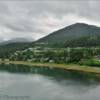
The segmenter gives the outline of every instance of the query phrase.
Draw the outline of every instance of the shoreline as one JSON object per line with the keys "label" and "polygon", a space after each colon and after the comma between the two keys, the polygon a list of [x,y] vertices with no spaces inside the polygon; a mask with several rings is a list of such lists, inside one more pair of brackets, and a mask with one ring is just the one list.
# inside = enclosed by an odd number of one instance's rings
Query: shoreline
{"label": "shoreline", "polygon": [[83,66],[76,64],[63,64],[49,63],[39,63],[29,62],[25,61],[27,62],[23,61],[0,61],[0,64],[4,63],[5,64],[10,64],[23,65],[31,66],[35,67],[33,66],[41,67],[45,67],[54,68],[58,68],[66,70],[77,71],[81,72],[92,73],[100,75],[100,68],[96,67],[86,66],[81,65]]}

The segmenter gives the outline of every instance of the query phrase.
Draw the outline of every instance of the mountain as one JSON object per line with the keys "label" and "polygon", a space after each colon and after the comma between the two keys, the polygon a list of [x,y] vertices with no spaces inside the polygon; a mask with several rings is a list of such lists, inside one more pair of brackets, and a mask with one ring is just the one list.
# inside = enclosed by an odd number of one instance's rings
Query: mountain
{"label": "mountain", "polygon": [[45,37],[38,40],[37,43],[43,43],[54,44],[59,43],[57,44],[62,43],[66,43],[66,41],[74,40],[82,37],[84,37],[88,36],[86,37],[91,36],[92,37],[100,35],[100,27],[94,26],[95,25],[90,25],[83,23],[77,23],[75,24],[74,24],[59,30],[52,33]]}
{"label": "mountain", "polygon": [[[52,33],[45,37],[38,40],[34,42],[33,43],[31,39],[29,39],[17,38],[12,40],[6,41],[0,44],[0,57],[4,58],[5,56],[9,58],[9,55],[15,52],[16,51],[23,50],[27,48],[38,46],[44,46],[42,47],[46,46],[61,47],[75,47],[92,46],[100,46],[100,27],[95,26],[86,24],[84,23],[77,23],[75,24],[74,24],[59,30]],[[44,45],[41,45],[42,44]]]}

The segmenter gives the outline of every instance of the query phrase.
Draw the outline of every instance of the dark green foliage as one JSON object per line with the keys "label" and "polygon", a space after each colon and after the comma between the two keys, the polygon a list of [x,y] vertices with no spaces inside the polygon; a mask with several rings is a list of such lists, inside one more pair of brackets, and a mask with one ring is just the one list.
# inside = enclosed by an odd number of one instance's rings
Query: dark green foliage
{"label": "dark green foliage", "polygon": [[10,54],[11,54],[17,51],[23,50],[29,47],[31,47],[35,44],[33,43],[10,43],[12,44],[1,45],[0,48],[0,58],[9,58]]}
{"label": "dark green foliage", "polygon": [[20,51],[15,52],[15,53],[8,57],[11,59],[9,60],[26,61],[38,62],[43,63],[64,63],[68,64],[71,63],[83,65],[94,66],[98,66],[99,68],[100,64],[100,60],[99,62],[100,56],[100,48],[87,48],[83,47],[85,48],[70,48],[54,49],[50,48],[48,51],[47,48],[44,48],[40,50],[36,49],[38,50],[34,49],[28,49]]}
{"label": "dark green foliage", "polygon": [[100,35],[96,35],[98,36],[86,36],[75,39],[67,41],[66,41],[64,45],[66,46],[64,47],[91,47],[100,46]]}
{"label": "dark green foliage", "polygon": [[89,59],[93,57],[94,56],[93,51],[94,53],[94,50],[87,48],[75,48],[59,49],[54,49],[46,50],[46,48],[43,49],[34,51],[34,49],[32,50],[27,49],[24,51],[15,52],[14,54],[10,56],[10,59],[13,60],[31,60],[35,59],[35,61],[42,62],[50,62],[52,61],[56,63],[76,63],[82,60],[83,59]]}
{"label": "dark green foliage", "polygon": [[79,62],[80,65],[84,65],[96,67],[100,67],[100,61],[99,61],[92,59],[86,59]]}
{"label": "dark green foliage", "polygon": [[73,62],[79,62],[83,57],[84,59],[84,54],[83,50],[77,49],[79,50],[75,49],[71,49],[70,54],[70,60],[68,61]]}

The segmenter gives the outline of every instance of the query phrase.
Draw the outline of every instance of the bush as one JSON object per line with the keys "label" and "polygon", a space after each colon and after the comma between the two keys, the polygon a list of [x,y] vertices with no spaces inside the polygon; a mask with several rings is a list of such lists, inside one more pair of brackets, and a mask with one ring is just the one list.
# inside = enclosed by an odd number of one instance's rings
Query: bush
{"label": "bush", "polygon": [[93,66],[100,67],[100,61],[99,61],[92,59],[84,59],[86,60],[82,60],[78,63],[81,65]]}

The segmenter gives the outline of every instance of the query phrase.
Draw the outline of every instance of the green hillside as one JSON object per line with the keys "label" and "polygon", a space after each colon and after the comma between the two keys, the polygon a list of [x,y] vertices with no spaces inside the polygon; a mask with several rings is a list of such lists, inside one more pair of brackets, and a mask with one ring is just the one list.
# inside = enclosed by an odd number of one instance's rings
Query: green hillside
{"label": "green hillside", "polygon": [[93,36],[83,36],[75,39],[69,40],[68,40],[62,45],[65,47],[90,47],[94,46],[92,47],[99,46],[100,46],[100,35],[95,35]]}
{"label": "green hillside", "polygon": [[43,38],[37,41],[39,43],[46,43],[53,44],[60,43],[64,43],[69,40],[73,40],[81,37],[91,36],[92,37],[100,35],[100,27],[97,27],[95,26],[82,23],[77,23],[75,24],[74,24],[59,30],[54,32]]}
{"label": "green hillside", "polygon": [[9,57],[10,54],[15,52],[16,51],[24,50],[25,49],[31,47],[33,47],[34,43],[33,42],[31,43],[27,42],[29,43],[25,42],[27,43],[23,42],[25,43],[11,43],[3,45],[0,45],[0,58],[3,58],[7,57],[5,58]]}

